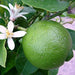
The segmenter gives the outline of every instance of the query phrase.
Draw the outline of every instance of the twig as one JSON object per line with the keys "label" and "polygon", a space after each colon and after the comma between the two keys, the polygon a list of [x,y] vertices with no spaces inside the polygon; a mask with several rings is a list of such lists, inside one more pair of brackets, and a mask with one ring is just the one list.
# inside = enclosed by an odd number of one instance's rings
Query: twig
{"label": "twig", "polygon": [[62,13],[66,12],[67,10],[68,12],[68,9],[64,9],[66,10],[60,11],[52,15],[51,14],[47,20],[54,18],[54,17],[62,15]]}

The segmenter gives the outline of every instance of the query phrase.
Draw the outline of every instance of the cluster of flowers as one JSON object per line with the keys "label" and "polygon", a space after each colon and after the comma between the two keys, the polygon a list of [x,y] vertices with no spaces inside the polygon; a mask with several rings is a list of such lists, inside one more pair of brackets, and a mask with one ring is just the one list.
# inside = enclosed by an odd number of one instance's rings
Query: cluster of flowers
{"label": "cluster of flowers", "polygon": [[7,6],[0,4],[0,6],[8,10],[10,15],[10,19],[9,17],[10,21],[8,23],[7,28],[2,25],[0,25],[0,40],[8,39],[7,40],[8,46],[10,50],[12,50],[16,47],[15,46],[14,42],[12,38],[22,37],[27,33],[24,31],[19,31],[13,32],[14,28],[14,26],[15,26],[13,21],[15,21],[15,19],[19,17],[24,17],[22,18],[26,19],[26,17],[22,15],[27,14],[29,13],[25,12],[19,12],[24,8],[22,6],[15,4],[14,8],[12,5],[12,4],[9,3],[9,9]]}

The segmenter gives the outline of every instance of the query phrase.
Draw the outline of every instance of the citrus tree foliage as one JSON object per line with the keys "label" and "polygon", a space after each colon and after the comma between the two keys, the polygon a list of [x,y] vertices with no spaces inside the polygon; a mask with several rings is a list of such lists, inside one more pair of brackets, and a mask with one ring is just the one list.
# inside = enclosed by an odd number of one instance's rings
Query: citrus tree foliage
{"label": "citrus tree foliage", "polygon": [[[69,7],[74,7],[75,7],[75,6],[74,6],[75,2],[74,0],[0,0],[0,24],[1,25],[7,28],[7,26],[10,20],[12,20],[15,25],[14,30],[15,32],[20,30],[26,32],[26,31],[33,23],[43,20],[49,20],[55,18],[56,16],[60,16],[60,17],[64,16],[68,17],[68,16],[72,18],[75,18],[75,14],[69,14],[67,13],[69,10],[70,12]],[[13,39],[15,44],[14,50],[12,50],[8,42],[8,45],[7,43],[7,39],[8,41],[7,37],[4,41],[3,37],[1,40],[0,38],[0,75],[57,75],[58,71],[58,67],[57,69],[47,70],[40,69],[32,65],[25,56],[23,51],[22,44],[22,37],[18,38],[15,38]],[[12,14],[10,12],[11,11],[12,12],[12,6],[11,8],[9,7],[9,3],[11,3],[14,7],[15,5],[15,3],[19,5],[18,7],[22,6],[24,7],[23,10],[19,10],[13,18]],[[75,31],[70,29],[68,30],[71,35],[72,39],[72,50],[74,49],[75,49]],[[69,61],[73,56],[73,55],[72,51],[71,50],[71,52],[66,60],[66,61],[68,60]],[[8,9],[2,6],[1,5],[3,5],[9,8],[10,9],[10,11]],[[0,31],[0,33],[1,35],[1,32],[5,32],[4,31]],[[19,33],[18,37],[21,36]],[[9,33],[5,33],[8,35],[9,35]],[[64,14],[66,13],[66,15]],[[13,35],[12,37],[14,37]],[[8,38],[10,38],[9,36]],[[21,13],[22,12],[24,13]]]}

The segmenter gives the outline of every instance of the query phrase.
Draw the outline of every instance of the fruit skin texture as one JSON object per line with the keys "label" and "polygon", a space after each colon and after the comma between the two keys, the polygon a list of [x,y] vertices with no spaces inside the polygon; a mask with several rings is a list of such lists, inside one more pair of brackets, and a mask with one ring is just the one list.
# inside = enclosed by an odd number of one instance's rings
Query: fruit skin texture
{"label": "fruit skin texture", "polygon": [[64,63],[65,60],[68,55],[68,54],[72,47],[72,40],[70,34],[68,32],[63,26],[56,22],[52,21],[41,21],[36,23],[35,23],[30,27],[28,28],[27,33],[23,38],[22,44],[23,46],[23,48],[25,55],[30,62],[35,66],[41,69],[51,69],[56,68],[60,66]]}

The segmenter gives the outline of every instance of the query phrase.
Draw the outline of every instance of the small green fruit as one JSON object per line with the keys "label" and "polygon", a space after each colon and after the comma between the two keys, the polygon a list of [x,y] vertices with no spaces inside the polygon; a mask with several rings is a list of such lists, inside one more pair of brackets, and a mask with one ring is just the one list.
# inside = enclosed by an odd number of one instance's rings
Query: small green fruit
{"label": "small green fruit", "polygon": [[51,69],[56,68],[60,66],[64,63],[65,60],[68,55],[68,54],[72,47],[72,40],[70,34],[68,32],[63,26],[56,22],[52,21],[42,21],[35,23],[30,27],[28,28],[27,33],[24,37],[23,40],[23,48],[25,55],[32,64],[37,67],[41,69]]}

